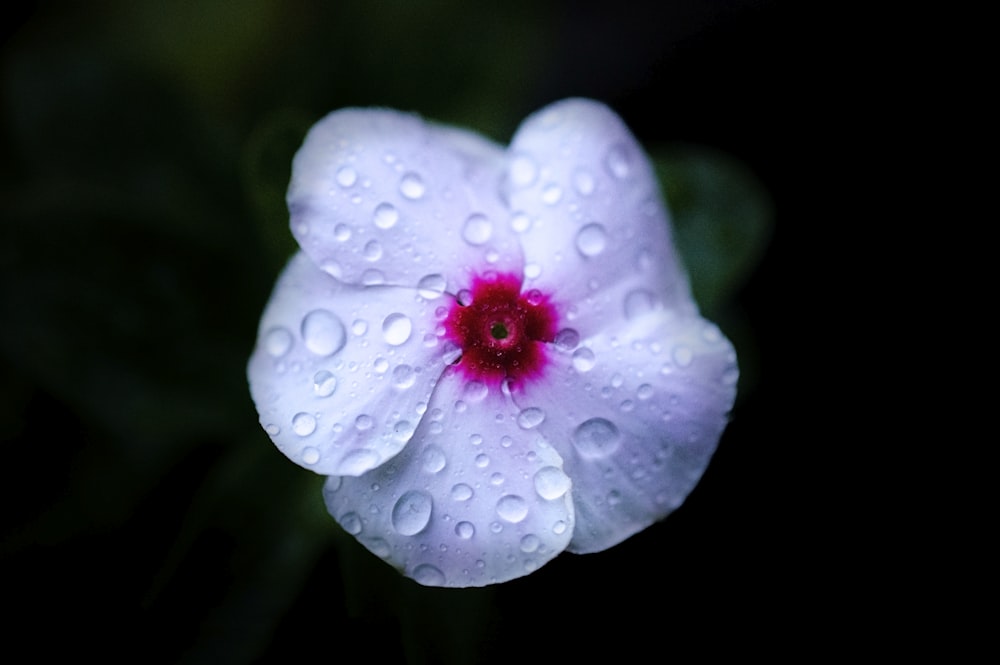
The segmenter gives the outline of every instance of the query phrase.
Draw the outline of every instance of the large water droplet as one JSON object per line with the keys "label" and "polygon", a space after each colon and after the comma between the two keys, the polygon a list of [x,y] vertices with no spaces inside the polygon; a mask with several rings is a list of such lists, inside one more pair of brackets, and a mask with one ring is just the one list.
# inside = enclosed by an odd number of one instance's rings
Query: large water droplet
{"label": "large water droplet", "polygon": [[267,332],[264,338],[264,346],[268,354],[275,358],[283,356],[290,350],[293,340],[292,334],[286,328],[280,327],[276,327]]}
{"label": "large water droplet", "polygon": [[609,456],[617,450],[621,442],[621,436],[617,427],[611,422],[603,418],[598,417],[589,419],[578,426],[572,435],[573,444],[580,455],[587,459],[594,459]]}
{"label": "large water droplet", "polygon": [[391,345],[397,346],[403,344],[409,339],[412,332],[412,322],[405,314],[399,313],[394,313],[389,315],[384,319],[382,327],[383,334],[385,341]]}
{"label": "large water droplet", "polygon": [[462,521],[456,524],[455,531],[456,535],[463,539],[471,539],[475,533],[475,528],[473,524],[467,521]]}
{"label": "large water droplet", "polygon": [[445,575],[441,570],[430,564],[422,564],[413,569],[412,577],[415,581],[423,585],[430,586],[443,586],[446,581]]}
{"label": "large water droplet", "polygon": [[362,532],[362,523],[356,512],[350,512],[343,515],[340,519],[341,526],[350,534],[355,536]]}
{"label": "large water droplet", "polygon": [[446,280],[441,274],[430,274],[421,278],[418,284],[418,289],[421,296],[429,300],[437,298],[445,291],[446,285]]}
{"label": "large water droplet", "polygon": [[313,381],[313,390],[315,395],[319,397],[327,397],[331,395],[335,392],[337,385],[337,379],[331,372],[324,370],[320,370],[314,374]]}
{"label": "large water droplet", "polygon": [[550,500],[558,499],[566,494],[569,490],[572,484],[570,478],[559,468],[552,466],[547,466],[539,470],[534,477],[534,484],[536,491],[543,499]]}
{"label": "large water droplet", "polygon": [[629,176],[631,169],[629,153],[624,145],[618,144],[610,149],[605,158],[605,165],[610,174],[619,179],[623,179]]}
{"label": "large water droplet", "polygon": [[606,247],[607,243],[607,235],[603,226],[596,223],[591,223],[581,228],[576,237],[576,245],[581,254],[586,257],[593,257],[602,253]]}
{"label": "large water droplet", "polygon": [[546,416],[545,412],[541,409],[536,407],[530,407],[521,411],[517,417],[517,422],[520,427],[524,429],[530,429],[536,427],[542,423]]}
{"label": "large water droplet", "polygon": [[308,413],[301,412],[294,415],[292,421],[292,428],[295,434],[302,437],[310,435],[316,430],[316,420],[314,416]]}
{"label": "large water droplet", "polygon": [[511,162],[510,171],[511,182],[515,187],[520,188],[527,187],[534,183],[537,176],[537,166],[534,160],[530,156],[521,154],[516,156]]}
{"label": "large water droplet", "polygon": [[304,317],[301,327],[301,332],[306,348],[315,355],[327,356],[337,352],[344,346],[346,339],[346,330],[339,318],[330,311],[323,309],[318,309],[309,313]]}
{"label": "large water droplet", "polygon": [[472,498],[474,493],[472,487],[464,483],[458,483],[451,488],[451,499],[458,501],[465,501]]}
{"label": "large water droplet", "polygon": [[411,366],[406,364],[401,364],[394,368],[392,375],[392,381],[395,388],[402,390],[409,388],[415,383],[416,378],[416,374]]}
{"label": "large water droplet", "polygon": [[433,474],[442,470],[446,465],[447,460],[444,451],[436,445],[431,444],[423,449],[421,456],[421,465],[424,471]]}
{"label": "large water droplet", "polygon": [[421,177],[417,173],[411,172],[404,174],[400,182],[400,193],[406,198],[412,200],[418,200],[424,196],[426,189],[425,185]]}
{"label": "large water droplet", "polygon": [[590,348],[584,347],[579,347],[573,354],[572,362],[575,369],[580,372],[586,372],[591,370],[596,364],[596,358],[594,353]]}
{"label": "large water droplet", "polygon": [[339,185],[346,188],[354,185],[357,180],[357,174],[354,169],[349,166],[343,166],[336,172],[336,179]]}
{"label": "large water droplet", "polygon": [[373,215],[373,222],[375,226],[381,229],[388,229],[392,227],[398,222],[399,214],[396,208],[391,203],[381,203],[375,209]]}
{"label": "large water droplet", "polygon": [[365,448],[361,448],[352,451],[343,457],[340,463],[338,472],[346,475],[357,476],[377,466],[380,460],[380,456],[376,451]]}
{"label": "large water droplet", "polygon": [[496,512],[503,520],[513,523],[517,523],[523,520],[527,516],[528,510],[527,502],[521,497],[517,495],[505,495],[498,500],[496,507]]}
{"label": "large water droplet", "polygon": [[397,441],[405,443],[411,438],[415,428],[409,421],[401,420],[396,423],[393,428],[393,438]]}
{"label": "large water droplet", "polygon": [[557,348],[563,351],[572,351],[579,345],[580,337],[579,333],[575,330],[570,328],[566,328],[557,333],[553,341]]}
{"label": "large water droplet", "polygon": [[426,527],[430,520],[433,506],[433,500],[429,494],[421,490],[412,490],[403,494],[397,501],[392,509],[391,518],[392,525],[399,534],[406,536],[410,536],[418,534]]}
{"label": "large water droplet", "polygon": [[473,245],[480,245],[486,243],[490,238],[492,234],[493,228],[492,222],[485,216],[477,213],[470,216],[465,222],[462,233],[464,240]]}

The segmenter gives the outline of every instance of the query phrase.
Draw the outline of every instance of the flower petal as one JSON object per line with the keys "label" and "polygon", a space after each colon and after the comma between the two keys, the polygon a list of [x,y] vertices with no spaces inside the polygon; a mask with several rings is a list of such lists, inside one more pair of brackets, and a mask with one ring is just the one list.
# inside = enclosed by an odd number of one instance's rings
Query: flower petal
{"label": "flower petal", "polygon": [[574,514],[570,493],[572,482],[562,470],[562,459],[537,430],[518,422],[509,396],[491,392],[483,384],[462,382],[458,373],[449,370],[438,384],[428,413],[408,446],[389,462],[357,478],[330,477],[324,490],[328,512],[366,547],[420,583],[432,586],[467,587],[498,583],[530,573],[560,553],[567,545],[573,532]]}
{"label": "flower petal", "polygon": [[280,277],[261,320],[258,342],[248,366],[250,389],[263,426],[280,450],[298,464],[322,474],[359,475],[397,454],[409,440],[421,418],[436,382],[445,366],[444,353],[435,334],[437,301],[427,299],[415,290],[396,287],[361,287],[342,284],[314,266],[302,251],[293,258]]}
{"label": "flower petal", "polygon": [[527,287],[553,293],[569,312],[582,336],[597,330],[610,318],[618,319],[637,308],[662,307],[683,313],[695,314],[688,283],[670,236],[669,217],[661,199],[656,178],[646,155],[619,117],[604,105],[590,100],[570,99],[550,105],[528,118],[517,131],[509,150],[507,185],[510,203],[525,252]]}
{"label": "flower petal", "polygon": [[506,221],[508,215],[499,195],[504,156],[501,148],[472,133],[428,124],[415,115],[380,109],[346,109],[329,114],[312,128],[295,158],[288,196],[292,231],[302,247],[323,270],[348,283],[416,286],[425,284],[454,293],[467,286],[468,273],[492,267],[520,272],[522,265],[521,251]]}
{"label": "flower petal", "polygon": [[558,367],[548,374],[545,383],[531,386],[513,397],[520,407],[540,410],[545,416],[539,428],[563,458],[565,471],[573,479],[577,526],[568,550],[579,553],[600,551],[618,543],[664,517],[680,505],[702,475],[716,447],[734,400],[738,372],[734,350],[716,326],[697,317],[679,317],[660,311],[610,327],[606,332],[586,340],[574,351],[564,350],[555,356]]}

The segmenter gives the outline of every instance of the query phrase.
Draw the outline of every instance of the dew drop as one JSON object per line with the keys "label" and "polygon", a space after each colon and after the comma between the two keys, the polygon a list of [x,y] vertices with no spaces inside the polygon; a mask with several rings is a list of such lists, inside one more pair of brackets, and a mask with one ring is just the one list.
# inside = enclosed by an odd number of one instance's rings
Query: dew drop
{"label": "dew drop", "polygon": [[391,552],[391,549],[388,543],[384,540],[380,538],[375,538],[368,542],[367,545],[370,551],[381,558],[385,558],[389,556]]}
{"label": "dew drop", "polygon": [[358,515],[354,512],[350,512],[343,515],[340,519],[341,526],[351,535],[358,535],[362,530],[362,523]]}
{"label": "dew drop", "polygon": [[343,324],[337,316],[325,309],[317,309],[307,314],[302,321],[301,332],[306,348],[316,355],[327,356],[337,352],[344,346],[346,339],[346,332]]}
{"label": "dew drop", "polygon": [[440,472],[446,465],[447,461],[444,451],[439,447],[431,443],[423,449],[421,456],[421,465],[424,471],[433,474]]}
{"label": "dew drop", "polygon": [[586,347],[579,347],[573,354],[572,362],[575,369],[579,372],[585,372],[589,371],[595,366],[596,362],[595,355],[592,350]]}
{"label": "dew drop", "polygon": [[363,252],[364,258],[369,261],[375,261],[381,258],[383,254],[383,249],[380,243],[376,240],[370,240],[365,246]]}
{"label": "dew drop", "polygon": [[730,386],[736,384],[738,380],[739,374],[739,370],[735,367],[729,367],[723,374],[721,378],[723,385]]}
{"label": "dew drop", "polygon": [[397,441],[405,443],[411,438],[414,431],[414,427],[409,421],[401,420],[394,425],[393,430],[393,438]]}
{"label": "dew drop", "polygon": [[337,241],[341,242],[345,242],[350,239],[352,233],[351,229],[348,225],[344,224],[337,224],[334,229],[334,237]]}
{"label": "dew drop", "polygon": [[276,358],[284,356],[290,350],[293,340],[292,334],[285,328],[281,327],[271,329],[265,336],[264,346],[268,354]]}
{"label": "dew drop", "polygon": [[393,386],[398,389],[404,390],[412,386],[415,382],[416,378],[416,374],[411,366],[406,364],[401,364],[394,368],[392,374],[392,378]]}
{"label": "dew drop", "polygon": [[618,144],[610,149],[605,158],[605,165],[611,175],[618,179],[624,179],[629,176],[631,170],[629,155],[624,145]]}
{"label": "dew drop", "polygon": [[470,216],[465,222],[462,233],[464,240],[473,245],[480,245],[486,243],[492,235],[493,227],[492,222],[485,216],[477,213]]}
{"label": "dew drop", "polygon": [[535,534],[527,534],[520,539],[520,550],[525,553],[533,553],[537,551],[540,545],[540,540]]}
{"label": "dew drop", "polygon": [[539,470],[534,477],[534,484],[536,491],[543,499],[550,500],[558,499],[566,494],[569,490],[572,484],[570,478],[559,468],[552,466],[547,466]]}
{"label": "dew drop", "polygon": [[555,184],[551,184],[546,186],[542,193],[542,201],[547,205],[552,206],[557,204],[562,198],[563,192],[561,187]]}
{"label": "dew drop", "polygon": [[575,189],[581,196],[588,196],[593,193],[595,186],[595,180],[592,174],[587,170],[582,168],[575,171],[572,181]]}
{"label": "dew drop", "polygon": [[611,490],[607,496],[607,503],[611,506],[615,506],[621,503],[621,495],[619,491],[615,490]]}
{"label": "dew drop", "polygon": [[373,215],[373,222],[375,226],[381,229],[388,229],[392,227],[398,222],[399,214],[397,210],[392,204],[386,203],[381,203],[375,209]]}
{"label": "dew drop", "polygon": [[357,476],[377,466],[380,460],[380,456],[376,451],[365,448],[360,448],[350,452],[342,459],[338,468],[338,472],[347,475]]}
{"label": "dew drop", "polygon": [[455,531],[456,535],[461,538],[467,540],[472,538],[475,533],[475,528],[473,524],[467,521],[462,521],[456,524]]}
{"label": "dew drop", "polygon": [[368,269],[363,272],[361,276],[361,283],[366,286],[371,286],[383,284],[385,281],[384,273],[376,269]]}
{"label": "dew drop", "polygon": [[351,326],[351,330],[353,334],[357,336],[361,336],[365,335],[368,329],[368,325],[367,322],[361,319],[358,319],[353,322]]}
{"label": "dew drop", "polygon": [[583,256],[588,257],[593,257],[599,255],[605,250],[607,243],[607,235],[603,226],[596,223],[592,223],[581,228],[576,237],[576,247]]}
{"label": "dew drop", "polygon": [[637,391],[637,395],[640,400],[646,400],[652,397],[654,391],[653,387],[649,384],[643,384],[638,387]]}
{"label": "dew drop", "polygon": [[308,446],[302,449],[301,459],[304,464],[313,465],[319,461],[320,457],[320,452],[316,447]]}
{"label": "dew drop", "polygon": [[409,339],[412,332],[412,322],[407,316],[401,313],[394,313],[387,316],[384,320],[382,326],[382,330],[385,341],[391,345],[397,346],[403,344]]}
{"label": "dew drop", "polygon": [[344,273],[343,268],[339,263],[331,259],[322,261],[319,266],[322,271],[331,276],[337,279],[341,279]]}
{"label": "dew drop", "polygon": [[559,520],[553,524],[552,530],[556,535],[560,535],[566,532],[568,527],[565,521]]}
{"label": "dew drop", "polygon": [[420,295],[424,298],[429,300],[437,298],[445,291],[446,285],[446,280],[441,274],[430,274],[421,278],[418,284],[418,288]]}
{"label": "dew drop", "polygon": [[557,333],[553,341],[558,349],[568,352],[574,350],[579,344],[580,338],[579,333],[575,330],[570,328],[566,328]]}
{"label": "dew drop", "polygon": [[354,185],[357,180],[357,174],[354,169],[349,166],[343,166],[336,172],[336,179],[339,185],[346,188]]}
{"label": "dew drop", "polygon": [[484,468],[488,466],[490,462],[489,456],[485,454],[480,454],[476,456],[474,461],[476,466],[479,468]]}
{"label": "dew drop", "polygon": [[272,423],[270,423],[266,425],[265,424],[264,428],[267,434],[272,437],[276,436],[281,433],[280,427]]}
{"label": "dew drop", "polygon": [[537,166],[534,160],[529,156],[521,154],[517,156],[511,161],[510,172],[511,183],[516,187],[521,188],[529,186],[534,183],[537,176]]}
{"label": "dew drop", "polygon": [[678,345],[673,349],[672,356],[674,361],[678,367],[686,367],[690,366],[693,360],[694,354],[691,348],[683,345]]}
{"label": "dew drop", "polygon": [[598,417],[589,419],[578,426],[572,435],[573,444],[579,454],[586,459],[595,459],[609,456],[619,448],[621,441],[621,435],[617,427],[611,422],[603,418]]}
{"label": "dew drop", "polygon": [[511,494],[505,495],[498,500],[496,507],[496,511],[499,517],[507,522],[516,523],[520,522],[527,516],[528,510],[528,504],[521,496]]}
{"label": "dew drop", "polygon": [[406,198],[412,200],[418,200],[424,196],[426,189],[425,185],[421,177],[417,173],[411,172],[404,174],[400,182],[400,193]]}
{"label": "dew drop", "polygon": [[526,214],[522,212],[518,212],[512,216],[510,223],[512,230],[518,233],[525,233],[531,226],[531,218]]}
{"label": "dew drop", "polygon": [[308,413],[301,412],[294,415],[292,419],[292,428],[295,434],[304,437],[312,434],[316,428],[316,420],[314,416]]}
{"label": "dew drop", "polygon": [[366,414],[362,414],[357,416],[355,420],[355,428],[360,431],[366,431],[372,428],[374,422],[371,416]]}
{"label": "dew drop", "polygon": [[520,427],[524,429],[531,429],[536,427],[544,421],[546,414],[542,409],[535,407],[530,407],[521,411],[517,417],[517,422]]}
{"label": "dew drop", "polygon": [[472,487],[464,483],[458,483],[451,488],[451,498],[456,501],[465,501],[472,498],[474,494]]}
{"label": "dew drop", "polygon": [[426,586],[444,586],[446,579],[444,574],[441,570],[430,564],[422,564],[413,569],[412,578],[417,582]]}
{"label": "dew drop", "polygon": [[625,300],[625,315],[627,319],[635,319],[653,310],[654,306],[654,301],[653,294],[648,291],[640,289],[636,289],[627,294]]}
{"label": "dew drop", "polygon": [[388,370],[389,366],[389,362],[385,358],[381,357],[377,357],[373,363],[373,367],[376,373],[380,374],[384,374]]}
{"label": "dew drop", "polygon": [[392,526],[400,535],[411,536],[420,533],[429,524],[433,506],[433,500],[429,494],[421,490],[410,490],[402,495],[393,506],[391,517]]}
{"label": "dew drop", "polygon": [[477,381],[471,381],[465,385],[463,391],[463,396],[468,403],[477,403],[483,400],[488,395],[488,388],[484,383]]}

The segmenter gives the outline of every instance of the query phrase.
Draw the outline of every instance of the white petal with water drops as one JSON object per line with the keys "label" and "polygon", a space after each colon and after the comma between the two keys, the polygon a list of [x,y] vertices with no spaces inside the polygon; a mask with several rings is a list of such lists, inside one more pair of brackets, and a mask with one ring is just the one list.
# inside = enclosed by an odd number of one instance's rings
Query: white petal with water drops
{"label": "white petal with water drops", "polygon": [[[430,417],[424,420],[405,449],[389,462],[360,477],[330,479],[324,492],[330,514],[365,546],[422,584],[441,586],[481,586],[522,576],[545,564],[565,548],[573,532],[572,480],[563,472],[561,458],[537,430],[525,430],[517,423],[519,411],[500,389],[483,396],[475,409],[457,407],[466,394],[458,374],[445,372],[429,406]],[[360,516],[360,529],[355,528],[354,516]]]}
{"label": "white petal with water drops", "polygon": [[359,475],[396,455],[409,439],[415,426],[445,365],[437,349],[424,343],[425,335],[433,336],[438,322],[430,305],[413,289],[390,287],[362,288],[341,284],[314,266],[302,252],[291,260],[278,282],[262,319],[260,340],[248,367],[251,392],[262,421],[277,446],[292,460],[321,474]]}

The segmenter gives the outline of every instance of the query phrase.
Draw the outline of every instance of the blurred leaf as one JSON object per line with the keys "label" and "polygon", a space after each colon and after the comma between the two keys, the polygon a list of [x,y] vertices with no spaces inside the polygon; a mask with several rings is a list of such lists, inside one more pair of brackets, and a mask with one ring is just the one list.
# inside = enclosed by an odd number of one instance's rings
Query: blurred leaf
{"label": "blurred leaf", "polygon": [[773,205],[765,187],[746,166],[732,156],[706,147],[674,144],[653,153],[654,162],[674,223],[674,237],[689,273],[695,298],[705,313],[711,317],[730,301],[752,272],[762,257],[771,236],[773,227]]}

